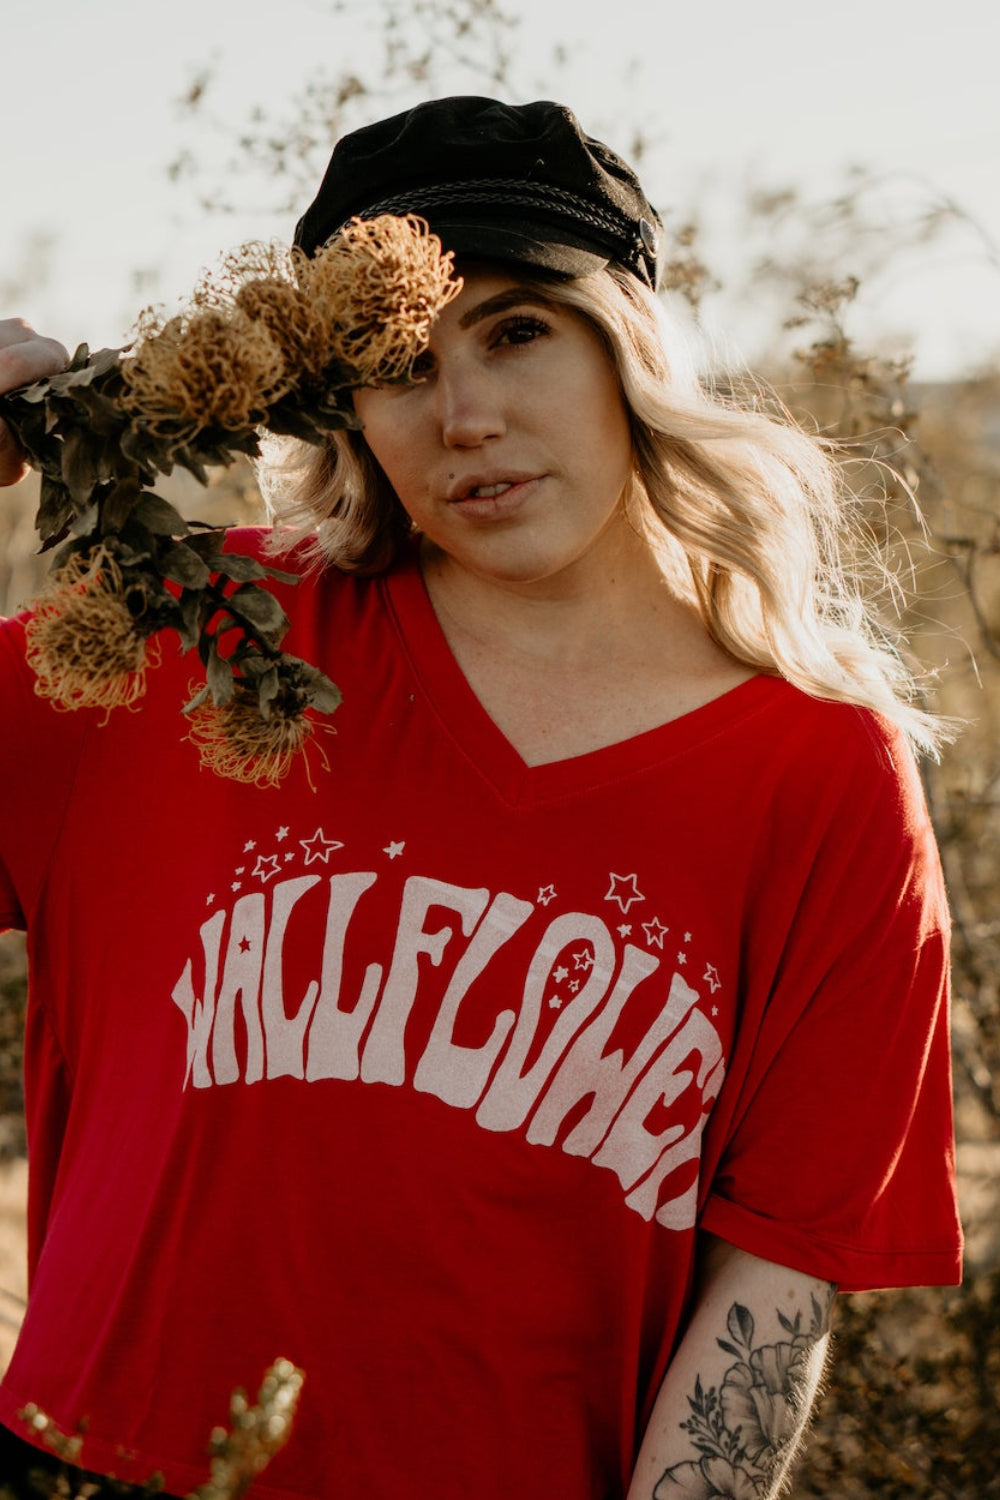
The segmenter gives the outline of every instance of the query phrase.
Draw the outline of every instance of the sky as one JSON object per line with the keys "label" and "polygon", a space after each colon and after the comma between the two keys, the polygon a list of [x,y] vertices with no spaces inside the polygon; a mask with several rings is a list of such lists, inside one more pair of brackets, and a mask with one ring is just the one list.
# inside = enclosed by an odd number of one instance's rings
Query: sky
{"label": "sky", "polygon": [[[892,351],[910,349],[924,379],[957,376],[1000,357],[1000,8],[984,0],[951,0],[947,8],[921,0],[843,0],[830,10],[793,0],[717,1],[661,0],[454,0],[462,15],[499,9],[518,20],[505,40],[513,62],[506,98],[555,97],[572,106],[588,129],[627,155],[641,136],[643,181],[670,227],[697,213],[708,257],[729,290],[705,307],[710,340],[723,357],[752,360],[770,338],[768,297],[739,291],[754,260],[782,248],[812,255],[837,252],[839,270],[862,272],[862,292],[850,318],[857,338]],[[227,170],[227,156],[256,108],[272,121],[295,119],[311,79],[355,71],[367,83],[379,76],[382,29],[391,4],[421,25],[418,0],[306,0],[0,0],[2,172],[0,176],[0,315],[18,314],[69,344],[122,344],[139,307],[150,300],[173,305],[221,253],[248,238],[286,238],[309,192],[299,187],[295,210],[273,211],[285,185],[265,175]],[[466,36],[472,64],[450,60],[443,38],[435,46],[429,81],[395,93],[391,104],[361,105],[354,124],[441,92],[495,93],[484,68],[491,49],[480,19]],[[861,199],[867,234],[844,251],[836,224],[821,210],[853,167],[869,174]],[[743,209],[749,189],[794,187],[810,213],[749,228]],[[878,262],[882,246],[911,238],[920,216],[946,203],[956,210],[936,238]],[[196,115],[177,102],[207,69],[211,80]],[[172,181],[167,167],[185,151],[201,169]],[[207,212],[201,199],[238,202],[239,212]]]}

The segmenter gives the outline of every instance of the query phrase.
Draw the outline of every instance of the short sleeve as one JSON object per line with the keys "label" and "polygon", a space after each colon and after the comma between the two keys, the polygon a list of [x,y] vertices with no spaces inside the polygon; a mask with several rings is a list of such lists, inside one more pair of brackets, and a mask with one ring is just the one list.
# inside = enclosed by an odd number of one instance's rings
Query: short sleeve
{"label": "short sleeve", "polygon": [[[961,1234],[956,1206],[949,1028],[949,926],[940,865],[916,770],[897,737],[875,755],[870,736],[853,737],[829,773],[813,764],[811,813],[800,810],[791,849],[772,840],[763,851],[759,923],[782,932],[781,942],[760,940],[748,963],[745,1003],[729,1075],[720,1098],[722,1136],[701,1220],[703,1228],[754,1254],[856,1290],[919,1284],[955,1284],[961,1279]],[[793,774],[786,802],[801,796]],[[788,805],[773,825],[787,827]]]}
{"label": "short sleeve", "polygon": [[45,878],[49,856],[58,834],[75,773],[83,738],[95,716],[93,712],[58,712],[35,692],[33,675],[25,660],[25,634],[23,617],[0,621],[0,929],[26,927]]}

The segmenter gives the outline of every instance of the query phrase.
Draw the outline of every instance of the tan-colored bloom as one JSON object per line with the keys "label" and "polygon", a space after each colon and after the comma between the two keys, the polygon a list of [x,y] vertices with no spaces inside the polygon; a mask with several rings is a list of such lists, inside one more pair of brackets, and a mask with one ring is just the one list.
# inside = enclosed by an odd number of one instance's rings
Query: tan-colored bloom
{"label": "tan-colored bloom", "polygon": [[455,277],[451,253],[443,254],[439,238],[429,233],[426,222],[413,215],[402,217],[383,215],[371,220],[354,219],[312,259],[297,255],[295,265],[302,289],[330,325],[338,329],[339,358],[354,371],[357,385],[405,378],[428,340],[432,322],[461,289],[461,280]]}
{"label": "tan-colored bloom", "polygon": [[450,258],[422,219],[385,215],[370,221],[354,220],[314,257],[253,241],[227,256],[219,269],[200,283],[185,311],[164,322],[150,309],[138,320],[133,357],[123,364],[125,409],[155,434],[184,437],[211,426],[231,432],[266,423],[268,408],[291,391],[329,381],[347,387],[405,378],[427,342],[434,318],[460,289]]}
{"label": "tan-colored bloom", "polygon": [[306,294],[298,282],[293,251],[274,243],[248,242],[226,257],[219,268],[203,280],[195,292],[192,305],[227,316],[233,308],[266,330],[280,351],[289,385],[298,385],[322,375],[338,355],[337,329]]}
{"label": "tan-colored bloom", "polygon": [[[118,565],[103,547],[85,555],[77,554],[53,573],[36,602],[26,629],[26,658],[36,677],[35,691],[62,709],[111,708],[132,705],[146,690],[145,674],[150,661],[147,639],[140,633]],[[141,590],[127,591],[138,595],[141,616]]]}
{"label": "tan-colored bloom", "polygon": [[191,711],[188,737],[198,749],[202,766],[222,777],[263,788],[279,786],[299,752],[303,750],[316,731],[316,723],[302,712],[283,713],[273,704],[269,718],[262,717],[256,692],[238,686],[230,702],[217,706],[208,700]]}
{"label": "tan-colored bloom", "polygon": [[162,435],[192,436],[201,429],[213,427],[235,432],[263,421],[270,405],[289,387],[290,379],[283,354],[264,322],[255,321],[239,308],[216,308],[197,305],[161,324],[149,309],[140,319],[134,356],[123,364],[124,389],[121,401],[128,412],[153,432]]}

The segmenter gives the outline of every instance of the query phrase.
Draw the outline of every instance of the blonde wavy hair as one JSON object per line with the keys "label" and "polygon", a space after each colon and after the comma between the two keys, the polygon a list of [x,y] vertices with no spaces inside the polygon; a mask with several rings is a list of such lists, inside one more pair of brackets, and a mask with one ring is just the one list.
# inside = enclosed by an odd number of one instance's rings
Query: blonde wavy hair
{"label": "blonde wavy hair", "polygon": [[[525,288],[550,303],[575,309],[598,330],[612,359],[631,422],[635,464],[626,504],[677,590],[693,600],[711,637],[736,660],[762,673],[783,677],[810,695],[868,707],[898,725],[916,749],[935,755],[954,727],[919,705],[917,681],[906,659],[900,633],[881,618],[874,599],[896,585],[874,548],[833,446],[801,429],[789,417],[708,389],[696,372],[689,340],[661,300],[625,271],[612,267],[596,275],[568,280],[525,274]],[[409,519],[358,431],[334,432],[322,450],[293,442],[269,449],[258,478],[276,528],[276,547],[308,538],[313,561],[371,575],[390,566],[411,532]]]}

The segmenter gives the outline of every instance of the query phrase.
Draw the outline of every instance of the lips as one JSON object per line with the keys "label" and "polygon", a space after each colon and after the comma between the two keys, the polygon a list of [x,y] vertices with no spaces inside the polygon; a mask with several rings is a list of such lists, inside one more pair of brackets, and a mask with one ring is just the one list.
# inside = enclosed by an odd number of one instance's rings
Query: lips
{"label": "lips", "polygon": [[512,487],[512,482],[505,481],[496,484],[475,486],[465,498],[495,498]]}
{"label": "lips", "polygon": [[513,489],[538,477],[530,473],[474,474],[465,476],[452,482],[446,494],[446,498],[449,503],[461,503],[469,501],[496,499]]}

